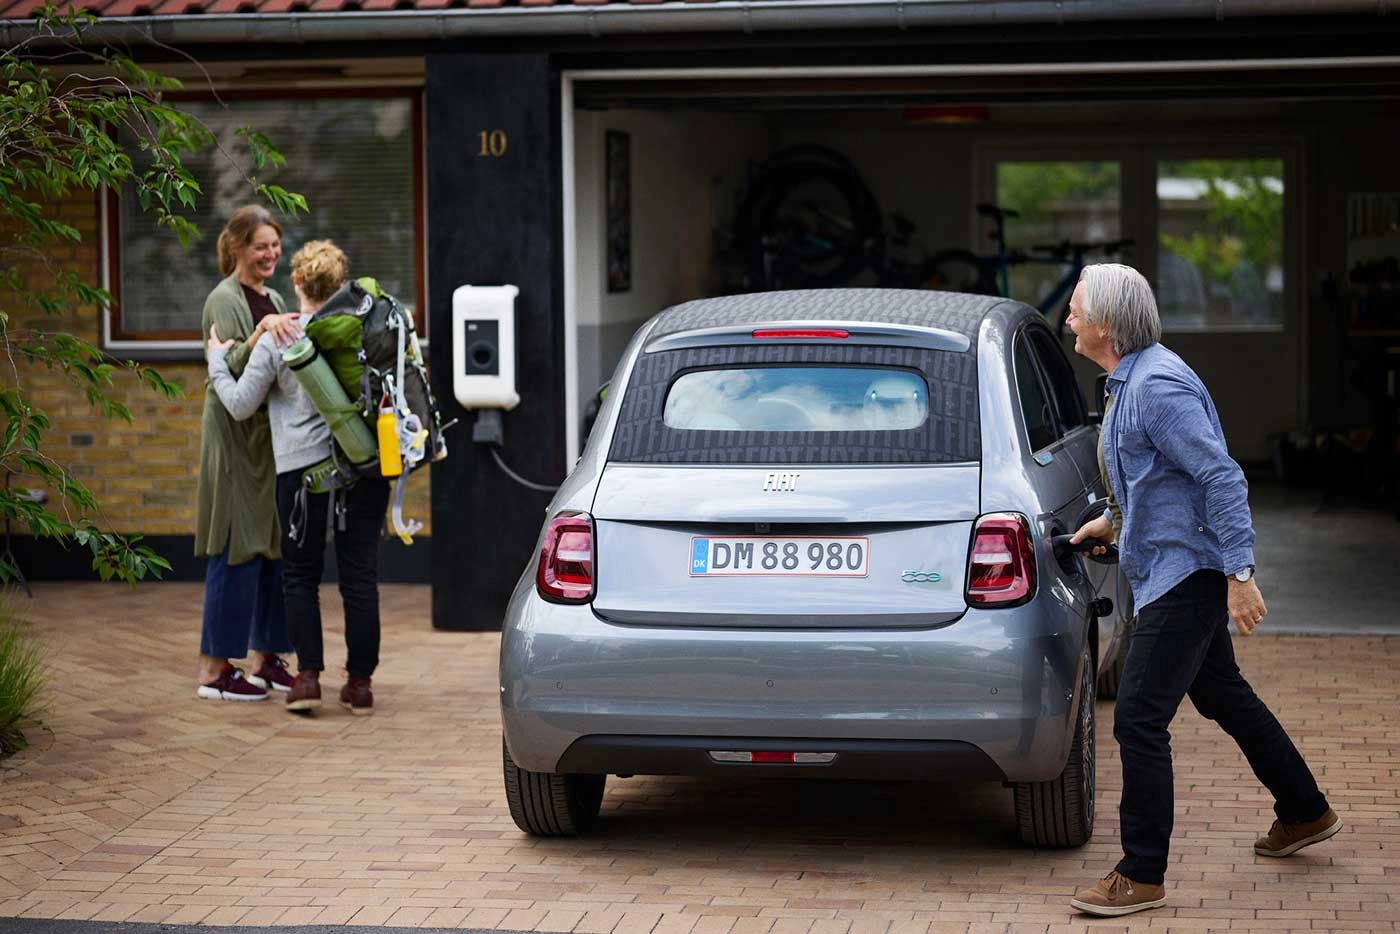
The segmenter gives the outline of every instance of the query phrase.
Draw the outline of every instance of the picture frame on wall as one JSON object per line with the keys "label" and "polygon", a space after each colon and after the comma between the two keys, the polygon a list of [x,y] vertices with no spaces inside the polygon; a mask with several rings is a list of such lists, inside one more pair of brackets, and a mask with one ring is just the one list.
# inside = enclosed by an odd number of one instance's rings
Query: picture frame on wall
{"label": "picture frame on wall", "polygon": [[631,256],[630,135],[624,131],[608,130],[605,134],[606,273],[608,293],[628,292],[631,287]]}

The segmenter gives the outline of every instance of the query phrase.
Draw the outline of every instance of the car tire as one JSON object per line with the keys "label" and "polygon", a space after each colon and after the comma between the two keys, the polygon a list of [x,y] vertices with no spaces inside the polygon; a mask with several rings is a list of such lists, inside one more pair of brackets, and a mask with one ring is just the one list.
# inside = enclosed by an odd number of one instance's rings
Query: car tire
{"label": "car tire", "polygon": [[503,739],[502,751],[504,779],[507,801],[512,819],[522,831],[535,836],[572,836],[591,830],[599,813],[607,776],[588,774],[561,774],[534,772],[519,768],[512,759]]}
{"label": "car tire", "polygon": [[1080,699],[1068,761],[1059,776],[1050,781],[1018,783],[1013,786],[1016,816],[1022,840],[1027,844],[1038,847],[1079,847],[1089,840],[1093,830],[1096,764],[1094,700],[1095,694],[1091,658],[1082,659]]}
{"label": "car tire", "polygon": [[1097,685],[1097,698],[1104,700],[1114,700],[1117,696],[1126,660],[1129,643],[1132,633],[1138,621],[1134,618],[1126,623],[1115,659],[1099,673]]}

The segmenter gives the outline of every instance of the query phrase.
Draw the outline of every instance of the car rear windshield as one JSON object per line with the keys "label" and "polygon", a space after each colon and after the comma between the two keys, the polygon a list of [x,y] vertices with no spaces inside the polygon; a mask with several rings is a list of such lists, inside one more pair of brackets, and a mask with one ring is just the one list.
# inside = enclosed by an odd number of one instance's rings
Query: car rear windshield
{"label": "car rear windshield", "polygon": [[928,387],[924,378],[915,372],[875,368],[788,366],[705,369],[682,374],[671,386],[663,409],[663,423],[670,428],[691,431],[829,431],[910,430],[919,427],[927,418]]}
{"label": "car rear windshield", "polygon": [[675,349],[641,354],[629,378],[609,456],[610,461],[634,463],[821,464],[938,463],[980,460],[980,442],[975,353],[902,346],[797,344],[777,346],[744,345]]}

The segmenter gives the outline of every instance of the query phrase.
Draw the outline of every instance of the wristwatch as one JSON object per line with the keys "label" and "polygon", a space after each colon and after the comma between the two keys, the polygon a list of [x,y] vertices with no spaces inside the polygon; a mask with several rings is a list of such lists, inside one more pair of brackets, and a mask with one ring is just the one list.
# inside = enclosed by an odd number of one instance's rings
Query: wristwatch
{"label": "wristwatch", "polygon": [[1234,573],[1233,577],[1238,581],[1243,583],[1248,581],[1252,578],[1255,569],[1253,565],[1249,565],[1244,568]]}

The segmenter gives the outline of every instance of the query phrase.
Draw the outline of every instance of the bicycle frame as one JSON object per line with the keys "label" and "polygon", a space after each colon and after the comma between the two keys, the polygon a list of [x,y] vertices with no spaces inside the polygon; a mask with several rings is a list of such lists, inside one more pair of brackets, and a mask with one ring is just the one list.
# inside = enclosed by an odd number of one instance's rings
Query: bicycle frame
{"label": "bicycle frame", "polygon": [[[1065,267],[1065,271],[1050,293],[1035,306],[1048,319],[1056,309],[1066,305],[1086,265],[1084,256],[1091,250],[1101,249],[1109,256],[1133,242],[1128,239],[1098,243],[1072,243],[1067,240],[1057,246],[1038,246],[1032,248],[1048,255],[1034,255],[1021,250],[1007,249],[1004,222],[1006,218],[1019,216],[1017,212],[1000,208],[994,205],[978,205],[979,213],[993,219],[993,229],[990,236],[997,244],[997,252],[991,255],[975,257],[981,262],[993,264],[994,279],[1000,295],[1010,297],[1009,273],[1012,265],[1052,265]],[[1062,332],[1067,312],[1060,316],[1058,330]]]}

